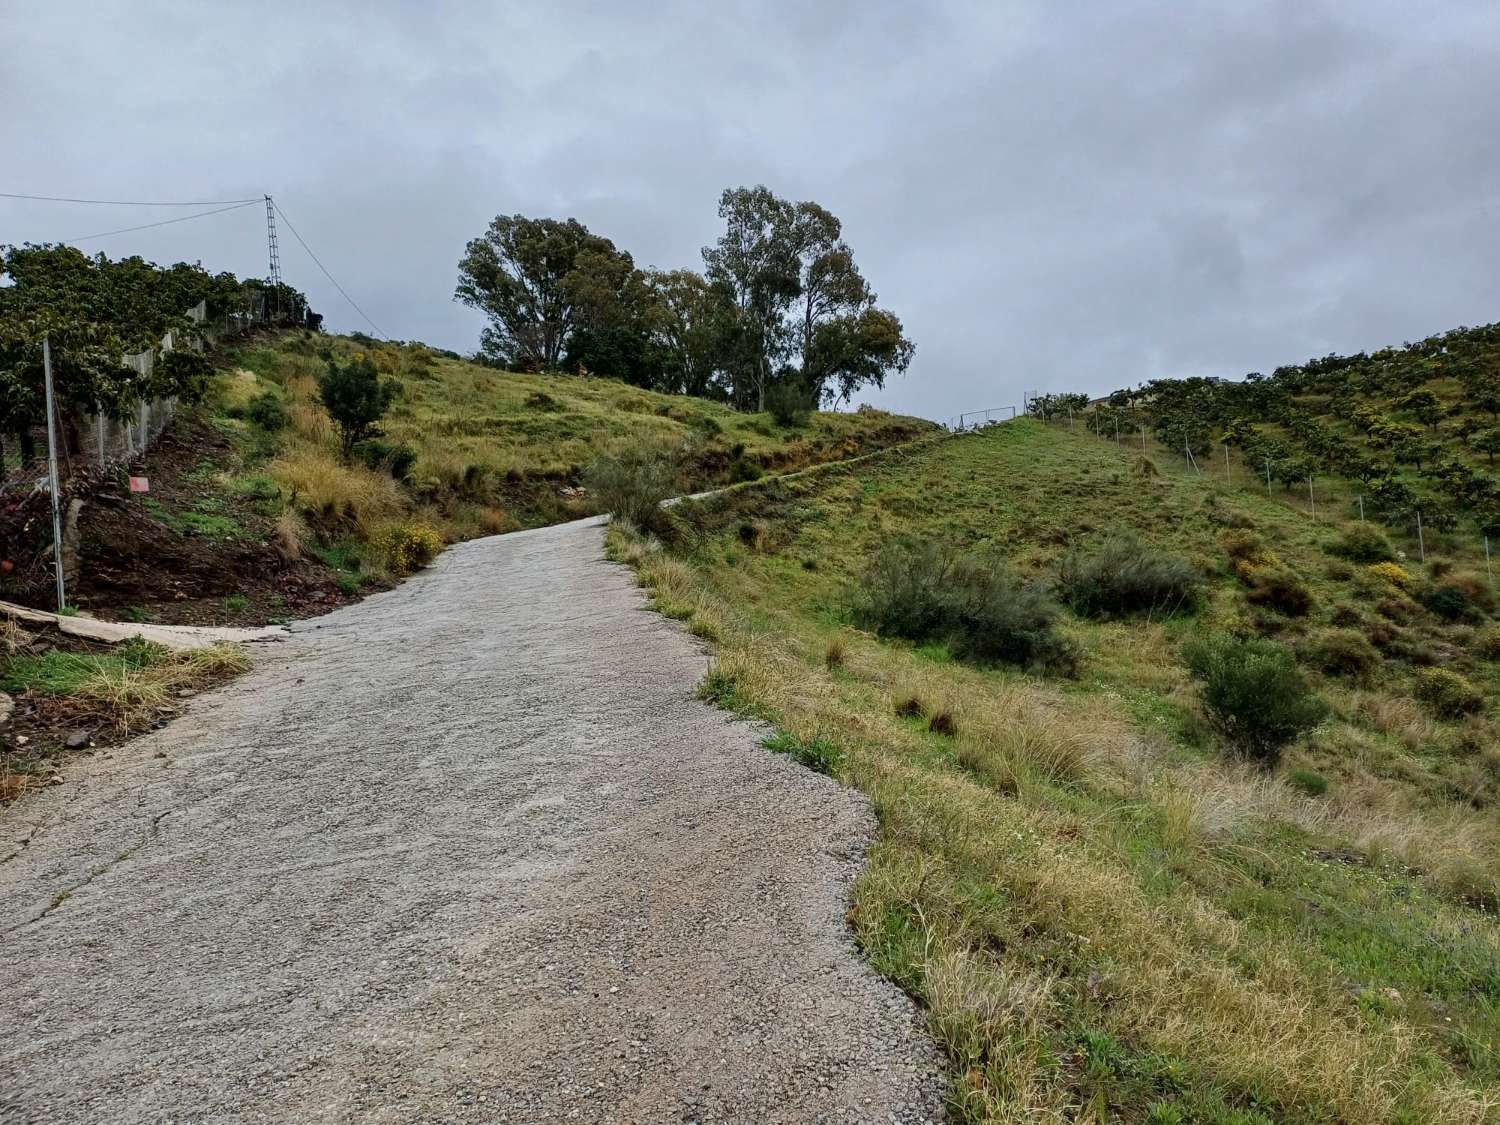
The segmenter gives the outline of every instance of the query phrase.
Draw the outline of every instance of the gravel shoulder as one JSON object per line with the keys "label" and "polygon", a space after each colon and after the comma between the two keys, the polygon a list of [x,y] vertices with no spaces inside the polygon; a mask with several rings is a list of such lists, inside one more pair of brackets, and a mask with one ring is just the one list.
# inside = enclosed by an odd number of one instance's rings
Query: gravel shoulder
{"label": "gravel shoulder", "polygon": [[759,747],[763,731],[692,698],[706,663],[699,644],[649,611],[626,569],[603,561],[599,520],[462,543],[416,580],[295,628],[290,640],[259,652],[254,672],[198,700],[170,727],[72,767],[67,781],[0,813],[0,1122],[926,1121],[940,1118],[944,1067],[911,1002],[860,961],[844,924],[849,889],[875,825],[865,798]]}

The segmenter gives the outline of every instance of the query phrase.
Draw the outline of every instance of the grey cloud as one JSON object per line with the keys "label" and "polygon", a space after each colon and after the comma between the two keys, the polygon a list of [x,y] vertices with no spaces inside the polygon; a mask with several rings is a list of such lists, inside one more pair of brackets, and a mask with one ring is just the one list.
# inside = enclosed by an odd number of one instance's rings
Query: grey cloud
{"label": "grey cloud", "polygon": [[[559,3],[411,2],[181,5],[65,0],[0,10],[7,65],[0,72],[2,190],[71,195],[207,198],[271,191],[333,272],[387,333],[466,350],[478,339],[476,315],[450,301],[457,256],[496,212],[573,215],[655,266],[698,265],[698,249],[717,233],[716,196],[725,185],[764,182],[788,197],[818,199],[840,216],[865,272],[919,345],[911,373],[873,400],[942,419],[966,408],[1018,402],[1023,389],[1102,389],[1163,375],[1240,374],[1327,351],[1367,348],[1497,316],[1494,262],[1500,259],[1500,137],[1490,121],[1500,100],[1500,8],[1480,0],[1423,5],[1231,0],[1210,4],[1008,2]],[[254,209],[99,242],[89,247],[256,273],[264,270],[263,221]],[[171,215],[0,201],[0,240],[54,239]],[[285,271],[341,329],[362,325],[285,234]]]}

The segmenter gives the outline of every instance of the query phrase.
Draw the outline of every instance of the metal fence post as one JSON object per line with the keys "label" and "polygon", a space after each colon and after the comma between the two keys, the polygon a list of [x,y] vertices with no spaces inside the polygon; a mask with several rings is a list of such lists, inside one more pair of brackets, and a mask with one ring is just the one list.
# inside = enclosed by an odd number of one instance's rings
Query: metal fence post
{"label": "metal fence post", "polygon": [[57,456],[57,431],[49,337],[44,335],[43,346],[45,401],[47,415],[49,489],[51,496],[53,535],[53,547],[58,611],[62,612],[66,607],[61,536],[60,501],[60,487]]}

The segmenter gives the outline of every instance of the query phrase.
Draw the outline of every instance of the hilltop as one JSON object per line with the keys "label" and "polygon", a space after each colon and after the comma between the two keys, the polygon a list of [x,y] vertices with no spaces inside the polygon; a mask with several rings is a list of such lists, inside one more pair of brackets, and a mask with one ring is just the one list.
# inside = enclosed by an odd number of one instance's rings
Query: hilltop
{"label": "hilltop", "polygon": [[867,791],[883,825],[850,917],[872,963],[930,1006],[930,1025],[956,1067],[955,1107],[965,1121],[1063,1120],[1083,1106],[1096,1117],[1151,1122],[1482,1121],[1500,1092],[1500,818],[1499,639],[1483,552],[1474,537],[1437,531],[1424,545],[1359,521],[1347,490],[1317,497],[1272,488],[1234,463],[1230,478],[1190,469],[1170,446],[1024,419],[781,480],[748,485],[690,506],[649,538],[614,528],[611,550],[634,564],[658,607],[716,646],[703,694],[720,704],[776,724],[769,746]]}

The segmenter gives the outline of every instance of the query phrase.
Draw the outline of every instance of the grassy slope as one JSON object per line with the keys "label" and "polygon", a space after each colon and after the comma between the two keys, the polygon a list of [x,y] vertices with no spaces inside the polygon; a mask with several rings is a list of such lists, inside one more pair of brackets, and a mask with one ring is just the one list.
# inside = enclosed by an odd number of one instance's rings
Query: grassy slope
{"label": "grassy slope", "polygon": [[[351,339],[292,335],[231,354],[221,390],[231,414],[268,389],[285,400],[292,423],[282,436],[282,450],[267,466],[308,532],[325,546],[347,540],[367,542],[392,522],[427,522],[450,541],[575,518],[597,510],[577,487],[582,470],[594,456],[648,448],[664,449],[683,461],[682,486],[691,492],[755,474],[859,455],[936,429],[931,423],[874,411],[816,414],[797,427],[780,427],[766,414],[740,414],[718,403],[645,391],[611,380],[504,372],[437,355],[418,345],[368,347]],[[409,446],[417,455],[410,488],[402,488],[382,474],[339,464],[332,426],[317,400],[316,382],[325,350],[343,359],[366,352],[401,391],[383,425],[387,440]]]}
{"label": "grassy slope", "polygon": [[[1307,621],[1258,620],[1292,646],[1330,617],[1376,624],[1373,605],[1393,592],[1323,553],[1339,498],[1323,497],[1316,522],[1301,499],[1182,474],[1157,452],[1165,476],[1141,475],[1137,451],[1025,421],[789,481],[751,486],[709,503],[710,534],[684,559],[614,532],[613,549],[637,564],[658,605],[719,646],[705,691],[726,705],[771,719],[784,730],[778,746],[823,762],[874,798],[883,833],[855,896],[854,927],[873,963],[929,1004],[933,1028],[956,1062],[956,1107],[971,1120],[1265,1121],[1476,1121],[1493,1119],[1500,1080],[1500,939],[1492,909],[1500,843],[1495,726],[1486,718],[1438,722],[1411,703],[1409,664],[1389,660],[1371,684],[1320,683],[1334,714],[1268,775],[1227,760],[1203,721],[1177,651],[1185,637],[1212,625],[1248,624],[1253,616],[1215,541],[1221,524],[1243,516],[1312,587],[1317,605]],[[1067,625],[1087,656],[1080,680],[1058,682],[956,664],[940,649],[880,641],[849,626],[848,594],[872,548],[896,533],[1002,546],[1021,570],[1047,575],[1071,538],[1086,543],[1117,527],[1134,527],[1148,543],[1192,557],[1214,576],[1208,605],[1194,618]],[[1500,682],[1493,667],[1467,654],[1472,630],[1420,617],[1401,629],[1409,651],[1433,653],[1468,671],[1492,702]],[[910,696],[957,719],[953,739],[896,710]],[[1313,768],[1331,783],[1325,796],[1307,796],[1288,780]],[[1482,559],[1448,557],[1482,576]]]}

